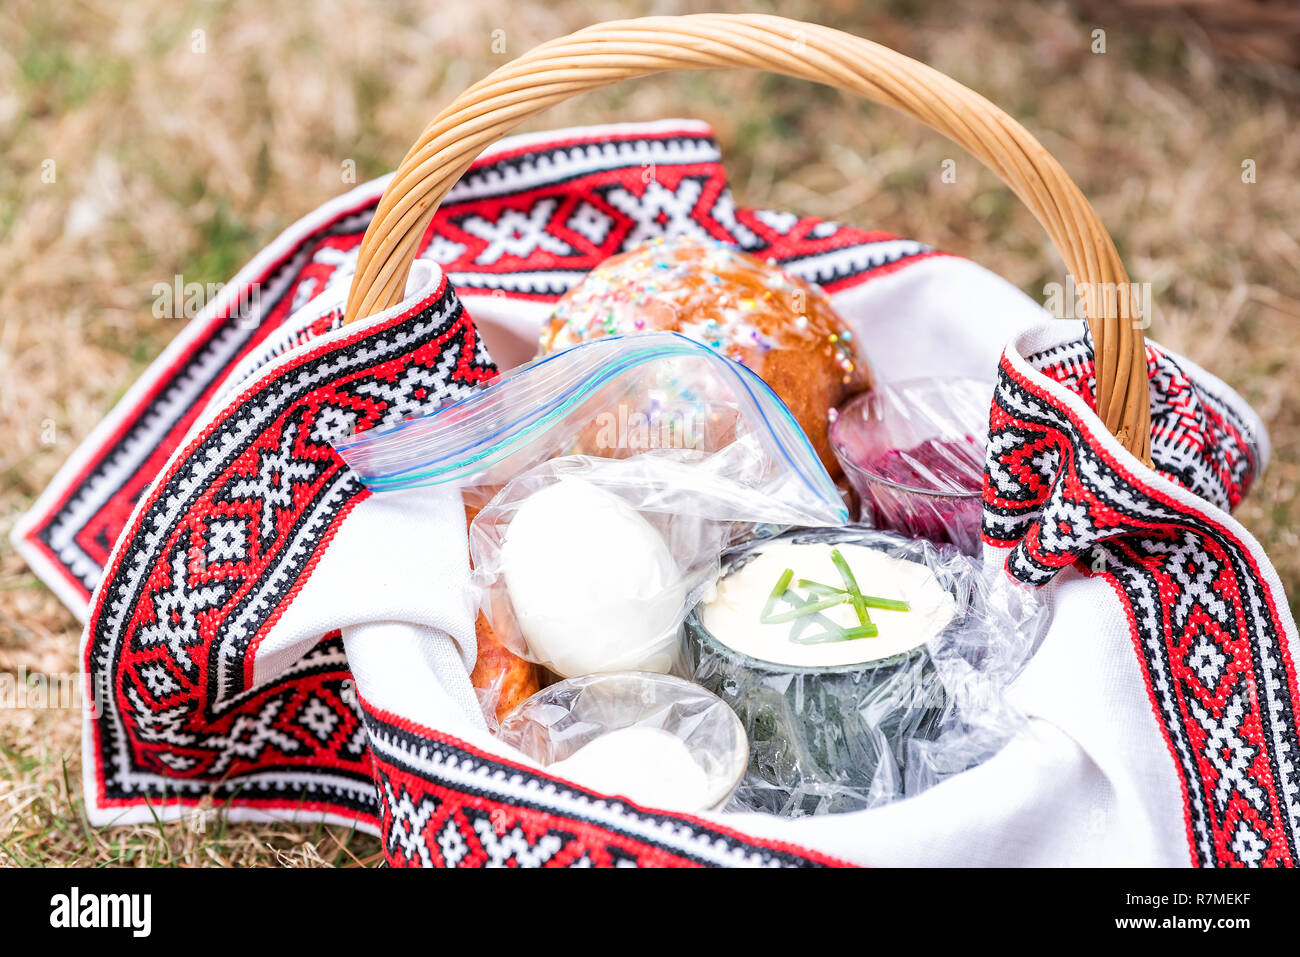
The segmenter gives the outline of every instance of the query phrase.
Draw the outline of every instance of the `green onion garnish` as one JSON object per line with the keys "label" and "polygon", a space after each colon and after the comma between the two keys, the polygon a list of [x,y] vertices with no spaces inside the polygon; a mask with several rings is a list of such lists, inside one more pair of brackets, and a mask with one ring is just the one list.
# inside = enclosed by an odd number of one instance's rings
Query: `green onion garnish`
{"label": "green onion garnish", "polygon": [[876,625],[866,626],[859,626],[848,629],[841,628],[832,622],[830,622],[826,631],[805,638],[792,634],[790,640],[795,643],[802,644],[818,644],[875,637],[879,635]]}
{"label": "green onion garnish", "polygon": [[882,598],[868,595],[861,595],[862,602],[868,607],[883,610],[887,610],[905,612],[910,612],[910,604],[904,600]]}
{"label": "green onion garnish", "polygon": [[832,549],[831,558],[840,574],[851,597],[851,601],[857,614],[860,624],[864,627],[872,625],[863,597],[853,574],[847,562],[838,549]]}
{"label": "green onion garnish", "polygon": [[821,594],[825,595],[836,594],[848,594],[844,589],[814,581],[805,579],[800,579],[795,583],[797,587],[802,588],[814,594]]}
{"label": "green onion garnish", "polygon": [[[909,612],[910,604],[903,600],[883,598],[863,594],[848,564],[838,549],[833,549],[830,555],[846,587],[841,588],[807,579],[799,579],[795,584],[806,591],[810,597],[804,598],[790,588],[794,575],[793,570],[785,569],[769,595],[759,619],[765,624],[792,623],[788,640],[801,644],[815,644],[875,637],[879,634],[878,627],[869,617],[867,608]],[[853,605],[859,624],[846,629],[821,613],[828,609],[845,603]],[[824,631],[805,637],[801,633],[815,621],[822,625]],[[776,607],[781,600],[793,607],[778,613]]]}
{"label": "green onion garnish", "polygon": [[[792,624],[788,637],[790,641],[798,643],[812,643],[827,639],[827,636],[836,637],[844,632],[839,625],[818,611],[795,620]],[[813,603],[813,599],[803,599],[793,592],[788,592],[786,599],[801,608]],[[814,623],[821,625],[823,631],[814,635],[808,639],[801,639],[803,632]]]}
{"label": "green onion garnish", "polygon": [[767,624],[767,619],[772,615],[776,604],[786,592],[793,575],[793,570],[787,568],[782,574],[766,601],[759,620]]}
{"label": "green onion garnish", "polygon": [[853,592],[859,591],[856,579],[841,552],[837,549],[832,549],[830,554],[832,560],[844,581],[846,590]]}
{"label": "green onion garnish", "polygon": [[[867,607],[893,611],[910,612],[910,603],[904,600],[892,599],[863,594],[861,598]],[[806,590],[812,594],[825,595],[837,595],[848,596],[849,592],[845,589],[823,584],[818,582],[806,579],[800,579],[795,582],[795,586]]]}
{"label": "green onion garnish", "polygon": [[878,628],[874,623],[869,625],[846,629],[844,635],[846,640],[861,638],[877,637],[879,633]]}
{"label": "green onion garnish", "polygon": [[764,624],[777,624],[789,622],[847,602],[850,598],[846,596],[837,596],[811,601],[792,610],[776,614],[768,614],[761,619]]}

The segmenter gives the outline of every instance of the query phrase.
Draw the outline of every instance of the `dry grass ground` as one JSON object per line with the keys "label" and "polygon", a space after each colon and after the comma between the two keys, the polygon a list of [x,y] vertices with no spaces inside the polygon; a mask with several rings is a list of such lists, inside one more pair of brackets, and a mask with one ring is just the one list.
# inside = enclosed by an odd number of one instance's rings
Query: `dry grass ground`
{"label": "dry grass ground", "polygon": [[[752,0],[701,5],[689,0],[523,3],[515,0],[267,3],[262,0],[198,3],[6,0],[0,13],[0,543],[0,669],[63,672],[75,669],[78,625],[7,546],[8,530],[65,458],[177,330],[176,321],[152,317],[152,285],[182,273],[187,281],[223,281],[285,225],[345,188],[340,172],[351,159],[361,179],[390,169],[437,108],[474,79],[537,42],[599,19],[742,6],[816,20],[883,41],[956,76],[1019,117],[1074,175],[1112,230],[1135,280],[1152,282],[1158,309],[1151,335],[1225,377],[1262,413],[1275,442],[1272,466],[1239,514],[1270,551],[1292,596],[1300,594],[1300,552],[1293,527],[1300,479],[1300,242],[1300,140],[1286,76],[1274,82],[1217,63],[1179,33],[1080,20],[1064,5],[1003,2]],[[1035,222],[973,161],[911,122],[826,91],[771,77],[737,75],[661,77],[587,97],[550,112],[544,126],[692,114],[715,124],[739,198],[889,229],[975,258],[1036,296],[1063,271]],[[202,833],[181,824],[91,832],[81,817],[78,717],[69,710],[0,711],[0,862],[91,864],[356,864],[376,861],[376,842],[343,829],[222,825],[218,809]],[[941,163],[956,159],[957,183],[940,182]],[[1106,52],[1093,52],[1093,29],[1105,29]],[[1246,159],[1255,163],[1255,183],[1241,181]]]}

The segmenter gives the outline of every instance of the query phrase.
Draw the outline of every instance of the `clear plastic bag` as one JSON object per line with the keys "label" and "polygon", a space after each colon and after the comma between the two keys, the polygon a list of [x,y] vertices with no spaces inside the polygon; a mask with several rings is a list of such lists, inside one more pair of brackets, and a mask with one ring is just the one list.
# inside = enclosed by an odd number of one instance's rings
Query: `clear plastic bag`
{"label": "clear plastic bag", "polygon": [[480,508],[470,527],[470,553],[481,606],[497,636],[511,651],[564,677],[621,670],[668,671],[676,657],[678,631],[695,589],[715,575],[719,553],[756,525],[837,526],[848,520],[843,502],[812,447],[784,404],[755,373],[691,340],[671,332],[595,340],[522,367],[466,399],[387,431],[369,433],[339,445],[340,454],[375,492],[445,484],[459,486],[468,504]]}
{"label": "clear plastic bag", "polygon": [[862,521],[940,542],[954,543],[969,555],[979,555],[985,448],[992,389],[978,379],[919,379],[880,384],[839,407],[829,433],[833,450],[860,499]]}
{"label": "clear plastic bag", "polygon": [[577,453],[624,459],[648,451],[717,452],[742,439],[754,450],[753,473],[736,479],[762,496],[789,521],[816,524],[846,520],[844,502],[791,413],[759,375],[699,343],[673,332],[596,339],[521,366],[470,396],[389,429],[370,431],[335,446],[346,462],[373,492],[445,484],[492,492],[531,466],[558,456]]}
{"label": "clear plastic bag", "polygon": [[725,804],[742,778],[748,755],[745,734],[736,716],[714,694],[679,678],[639,671],[588,676],[562,681],[538,692],[518,707],[500,726],[498,737],[558,775],[579,784],[649,805],[684,811],[713,810]]}
{"label": "clear plastic bag", "polygon": [[[952,598],[952,619],[926,643],[873,660],[812,667],[769,662],[737,650],[711,631],[707,596],[686,618],[683,674],[715,692],[738,713],[750,739],[750,766],[730,807],[794,816],[860,810],[918,793],[943,779],[987,761],[1021,726],[1024,718],[1006,703],[1003,691],[1030,656],[1046,630],[1047,614],[1032,593],[997,574],[983,575],[980,563],[953,548],[862,527],[802,530],[748,542],[723,557],[723,576],[732,575],[776,543],[829,546],[855,545],[923,566]],[[862,638],[856,644],[867,653],[872,638]]]}

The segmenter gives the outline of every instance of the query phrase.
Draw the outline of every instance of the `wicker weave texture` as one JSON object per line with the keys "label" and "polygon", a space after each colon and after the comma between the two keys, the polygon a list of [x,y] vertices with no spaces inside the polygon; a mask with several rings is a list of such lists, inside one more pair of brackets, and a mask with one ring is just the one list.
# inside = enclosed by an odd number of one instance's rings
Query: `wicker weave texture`
{"label": "wicker weave texture", "polygon": [[432,121],[405,157],[382,198],[364,239],[347,307],[348,322],[399,303],[409,269],[438,204],[479,154],[525,119],[560,101],[625,79],[674,70],[739,68],[766,70],[829,85],[902,111],[948,137],[999,175],[1043,225],[1081,290],[1096,292],[1086,299],[1096,355],[1098,413],[1109,430],[1142,461],[1149,462],[1150,416],[1143,332],[1129,317],[1125,297],[1132,287],[1109,234],[1069,176],[1028,131],[989,101],[940,72],[878,44],[828,28],[772,16],[703,14],[677,17],[655,17],[599,24],[540,45],[470,87]]}

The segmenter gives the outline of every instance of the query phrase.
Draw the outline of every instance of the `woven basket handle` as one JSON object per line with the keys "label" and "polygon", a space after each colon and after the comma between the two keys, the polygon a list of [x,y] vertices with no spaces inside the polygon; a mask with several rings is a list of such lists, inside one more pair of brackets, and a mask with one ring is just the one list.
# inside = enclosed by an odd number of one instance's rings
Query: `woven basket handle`
{"label": "woven basket handle", "polygon": [[[428,126],[402,162],[381,199],[364,237],[346,311],[347,322],[376,313],[402,300],[408,271],[439,203],[480,153],[526,118],[572,96],[628,78],[675,70],[735,68],[763,69],[830,85],[902,111],[950,138],[998,174],[1042,223],[1081,290],[1129,290],[1127,275],[1109,235],[1072,180],[1031,134],[990,102],[945,75],[878,44],[824,27],[767,15],[704,14],[678,17],[655,17],[596,25],[538,46],[467,89]],[[1085,299],[1095,347],[1098,413],[1108,429],[1141,460],[1149,463],[1150,411],[1143,334],[1112,296],[1096,295]]]}

